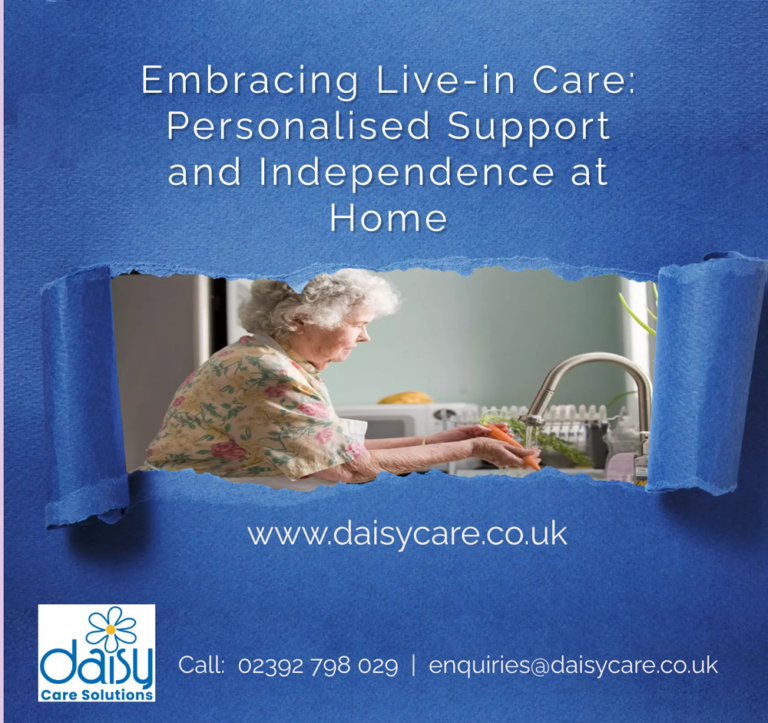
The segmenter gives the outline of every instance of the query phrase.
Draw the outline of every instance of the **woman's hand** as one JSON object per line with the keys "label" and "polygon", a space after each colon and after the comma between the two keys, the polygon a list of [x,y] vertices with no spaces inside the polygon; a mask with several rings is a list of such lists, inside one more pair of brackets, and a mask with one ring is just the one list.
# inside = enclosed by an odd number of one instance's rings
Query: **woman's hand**
{"label": "woman's hand", "polygon": [[541,451],[537,448],[529,448],[517,447],[505,442],[487,438],[475,438],[473,442],[473,455],[500,468],[511,467],[526,467],[525,457],[531,457],[539,464]]}
{"label": "woman's hand", "polygon": [[[467,426],[458,427],[433,434],[428,436],[425,444],[432,444],[461,441],[483,437],[487,437],[491,432],[488,426],[479,424]],[[506,434],[512,435],[508,427],[505,423],[495,423],[489,426],[495,427]]]}

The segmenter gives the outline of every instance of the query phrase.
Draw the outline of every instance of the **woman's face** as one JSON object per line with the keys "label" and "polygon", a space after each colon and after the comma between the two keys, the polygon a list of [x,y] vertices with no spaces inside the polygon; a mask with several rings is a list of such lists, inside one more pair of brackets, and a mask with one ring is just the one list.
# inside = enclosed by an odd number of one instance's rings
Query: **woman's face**
{"label": "woman's face", "polygon": [[329,363],[345,361],[357,343],[371,341],[367,331],[367,326],[375,318],[368,307],[362,306],[350,313],[345,319],[341,326],[335,329],[325,329],[312,324],[301,324],[294,333],[292,346],[319,370],[326,368]]}

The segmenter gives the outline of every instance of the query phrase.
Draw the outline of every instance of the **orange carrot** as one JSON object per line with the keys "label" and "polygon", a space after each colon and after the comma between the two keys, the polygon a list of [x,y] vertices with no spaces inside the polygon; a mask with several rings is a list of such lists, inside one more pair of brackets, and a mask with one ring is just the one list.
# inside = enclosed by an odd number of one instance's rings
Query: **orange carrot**
{"label": "orange carrot", "polygon": [[[489,436],[494,439],[505,442],[517,447],[522,447],[522,445],[509,435],[505,433],[495,426],[488,424],[482,425],[488,427],[491,431]],[[525,463],[534,470],[539,471],[540,467],[533,457],[529,456],[524,458]]]}

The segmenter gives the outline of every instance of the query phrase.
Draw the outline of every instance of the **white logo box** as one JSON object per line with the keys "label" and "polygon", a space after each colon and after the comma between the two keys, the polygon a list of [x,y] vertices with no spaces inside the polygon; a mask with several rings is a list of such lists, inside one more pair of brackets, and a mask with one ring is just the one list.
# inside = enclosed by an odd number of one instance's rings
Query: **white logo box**
{"label": "white logo box", "polygon": [[101,604],[97,605],[38,605],[38,700],[42,702],[154,702],[156,670],[155,661],[155,605]]}

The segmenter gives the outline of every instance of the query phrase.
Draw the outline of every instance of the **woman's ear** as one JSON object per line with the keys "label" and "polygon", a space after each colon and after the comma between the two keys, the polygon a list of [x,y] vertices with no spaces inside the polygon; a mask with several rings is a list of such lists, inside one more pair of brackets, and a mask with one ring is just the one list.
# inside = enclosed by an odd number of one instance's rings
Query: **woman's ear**
{"label": "woman's ear", "polygon": [[294,329],[294,333],[298,334],[302,334],[305,328],[306,324],[304,320],[300,318],[294,318],[293,321]]}

